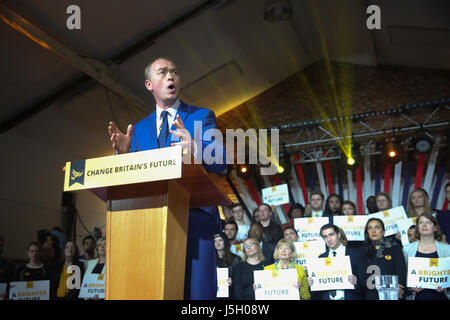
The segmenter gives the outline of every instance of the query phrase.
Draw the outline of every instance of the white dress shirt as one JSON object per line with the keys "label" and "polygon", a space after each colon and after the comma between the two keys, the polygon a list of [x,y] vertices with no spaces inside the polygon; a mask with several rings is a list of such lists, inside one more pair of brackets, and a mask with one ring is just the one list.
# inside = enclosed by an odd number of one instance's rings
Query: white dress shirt
{"label": "white dress shirt", "polygon": [[[337,248],[334,250],[330,248],[329,247],[329,252],[328,257],[341,257],[345,256],[345,246],[341,243],[338,248]],[[344,300],[345,296],[345,294],[343,290],[334,290],[336,293],[337,294],[333,297],[330,292],[330,300]],[[333,254],[333,252],[336,252],[336,254]]]}
{"label": "white dress shirt", "polygon": [[314,217],[322,217],[323,215],[323,210],[319,210],[321,211],[312,211],[312,212],[311,216]]}
{"label": "white dress shirt", "polygon": [[[177,100],[172,106],[167,109],[168,113],[168,123],[169,131],[172,126],[176,116],[178,108],[179,108],[180,104],[180,100],[178,98]],[[161,127],[163,121],[162,117],[161,112],[165,110],[163,109],[157,105],[156,106],[156,115],[157,137],[159,136]]]}

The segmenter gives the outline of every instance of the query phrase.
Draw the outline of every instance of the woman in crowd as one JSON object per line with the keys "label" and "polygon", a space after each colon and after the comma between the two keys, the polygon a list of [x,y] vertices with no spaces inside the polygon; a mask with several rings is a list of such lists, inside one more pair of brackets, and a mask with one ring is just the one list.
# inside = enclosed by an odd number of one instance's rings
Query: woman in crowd
{"label": "woman in crowd", "polygon": [[324,215],[334,216],[335,215],[342,215],[342,205],[343,201],[341,197],[337,194],[330,194],[326,200],[325,204]]}
{"label": "woman in crowd", "polygon": [[27,249],[28,263],[21,266],[15,271],[14,281],[30,281],[49,280],[49,267],[41,261],[41,244],[35,241],[28,244]]}
{"label": "woman in crowd", "polygon": [[264,270],[296,269],[297,273],[297,282],[292,285],[299,289],[300,296],[301,300],[309,300],[311,297],[309,290],[308,280],[305,271],[303,267],[294,263],[297,256],[294,244],[290,240],[282,239],[277,243],[274,254],[275,263],[265,267],[264,266]]}
{"label": "woman in crowd", "polygon": [[[378,211],[382,211],[392,209],[392,198],[390,194],[385,192],[378,192],[376,196],[376,200]],[[385,240],[391,244],[391,245],[396,246],[402,247],[401,240],[401,236],[400,232],[398,232],[394,235],[387,236]]]}
{"label": "woman in crowd", "polygon": [[254,280],[254,270],[264,270],[265,261],[260,247],[258,241],[252,238],[248,238],[243,242],[244,248],[243,261],[237,265],[233,271],[232,280],[234,291],[234,298],[238,300],[255,300],[254,287],[253,288]]}
{"label": "woman in crowd", "polygon": [[[77,244],[73,241],[70,240],[65,243],[64,248],[64,260],[59,261],[52,267],[51,278],[51,289],[50,291],[51,299],[64,299],[71,300],[78,299],[79,292],[80,290],[75,288],[71,289],[68,288],[67,281],[71,275],[75,272],[72,266],[79,267],[81,279],[83,278],[84,272],[84,263],[78,260],[79,256],[79,250]],[[72,271],[67,270],[70,266]]]}
{"label": "woman in crowd", "polygon": [[295,204],[291,206],[288,212],[288,216],[292,221],[297,218],[302,218],[304,215],[305,208],[299,203],[295,203]]}
{"label": "woman in crowd", "polygon": [[[407,264],[409,257],[436,258],[441,258],[450,257],[450,245],[441,242],[442,236],[437,220],[431,213],[423,213],[418,216],[416,221],[415,238],[419,240],[404,246],[403,251]],[[414,300],[447,300],[446,293],[447,289],[443,289],[441,286],[437,290],[417,288],[411,288],[414,296],[415,294]]]}
{"label": "woman in crowd", "polygon": [[99,239],[98,238],[96,247],[97,251],[97,255],[98,257],[97,259],[89,260],[88,262],[88,266],[86,270],[86,274],[92,273],[97,274],[103,274],[105,273],[106,251],[106,239],[107,238],[103,237]]}
{"label": "woman in crowd", "polygon": [[351,201],[349,200],[345,200],[342,205],[342,211],[343,215],[356,215],[356,208],[355,204]]}
{"label": "woman in crowd", "polygon": [[428,213],[432,214],[432,213],[436,214],[432,210],[430,206],[428,194],[423,188],[417,188],[410,193],[408,198],[407,215],[409,218],[416,217],[423,213]]}
{"label": "woman in crowd", "polygon": [[377,218],[370,218],[366,224],[365,231],[365,240],[361,248],[361,257],[363,261],[363,265],[358,279],[362,280],[360,283],[363,289],[363,295],[366,300],[379,300],[377,289],[375,287],[374,277],[372,276],[368,284],[367,282],[368,278],[373,274],[373,270],[367,273],[369,267],[376,266],[380,269],[380,275],[398,275],[399,291],[399,298],[404,296],[406,283],[406,266],[403,254],[401,248],[397,246],[392,246],[386,241],[384,239],[385,228],[382,220]]}
{"label": "woman in crowd", "polygon": [[[232,275],[234,267],[242,261],[241,257],[232,253],[230,250],[230,243],[225,233],[221,232],[214,235],[214,241],[216,252],[216,266],[219,268],[228,268],[228,277],[227,281],[229,286],[232,287]],[[230,298],[233,298],[232,290],[230,290]]]}

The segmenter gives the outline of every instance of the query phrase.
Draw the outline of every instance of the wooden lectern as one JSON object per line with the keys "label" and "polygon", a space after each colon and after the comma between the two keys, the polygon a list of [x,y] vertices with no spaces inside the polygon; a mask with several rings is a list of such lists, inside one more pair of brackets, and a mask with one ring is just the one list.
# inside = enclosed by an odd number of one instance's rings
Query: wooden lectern
{"label": "wooden lectern", "polygon": [[[134,183],[124,185],[104,186],[100,188],[82,188],[88,189],[107,202],[106,225],[106,236],[107,240],[106,257],[105,299],[114,300],[138,300],[183,299],[185,274],[187,236],[189,208],[195,208],[207,206],[228,205],[229,201],[219,190],[210,175],[201,165],[189,164],[182,164],[182,178]],[[100,172],[85,168],[86,175],[93,172]],[[125,163],[135,161],[126,158]],[[158,157],[158,151],[152,150]]]}

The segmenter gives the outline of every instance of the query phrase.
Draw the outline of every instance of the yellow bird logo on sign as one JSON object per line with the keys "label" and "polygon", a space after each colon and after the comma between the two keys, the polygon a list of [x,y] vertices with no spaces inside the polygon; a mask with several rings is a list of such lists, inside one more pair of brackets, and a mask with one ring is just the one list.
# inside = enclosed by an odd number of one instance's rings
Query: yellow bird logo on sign
{"label": "yellow bird logo on sign", "polygon": [[309,249],[309,246],[307,242],[303,242],[303,249]]}
{"label": "yellow bird logo on sign", "polygon": [[104,279],[104,274],[99,274],[98,277],[99,278],[96,280],[101,281]]}
{"label": "yellow bird logo on sign", "polygon": [[430,258],[430,267],[438,267],[438,258]]}
{"label": "yellow bird logo on sign", "polygon": [[388,217],[390,217],[390,215],[388,211],[386,210],[387,211],[383,211],[383,214],[385,218]]}
{"label": "yellow bird logo on sign", "polygon": [[325,266],[332,266],[332,263],[331,258],[324,258]]}
{"label": "yellow bird logo on sign", "polygon": [[348,216],[348,222],[353,222],[354,221],[354,217],[352,216]]}
{"label": "yellow bird logo on sign", "polygon": [[71,179],[74,180],[81,176],[82,176],[83,173],[81,172],[75,171],[77,170],[72,170],[72,175]]}

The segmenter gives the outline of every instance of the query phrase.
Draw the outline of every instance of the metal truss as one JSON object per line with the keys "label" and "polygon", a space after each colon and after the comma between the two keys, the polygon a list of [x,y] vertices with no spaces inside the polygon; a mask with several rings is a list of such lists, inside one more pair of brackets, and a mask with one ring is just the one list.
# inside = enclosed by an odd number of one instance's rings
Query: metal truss
{"label": "metal truss", "polygon": [[[450,118],[449,113],[450,98],[412,104],[390,110],[369,112],[336,118],[323,119],[285,124],[274,128],[280,130],[280,144],[291,152],[296,152],[303,156],[302,160],[297,162],[311,162],[338,159],[341,155],[338,144],[347,141],[357,142],[364,147],[365,154],[379,154],[375,148],[376,142],[382,139],[395,139],[403,145],[407,145],[415,132],[421,131],[435,139],[443,135],[444,131],[450,126]],[[329,127],[338,128],[332,124],[338,121],[344,126],[332,133]]]}

